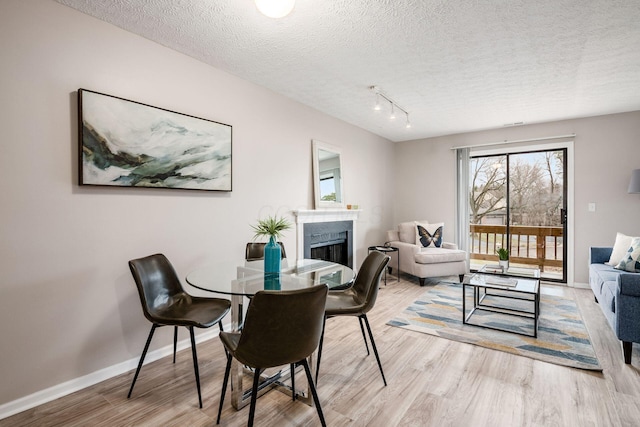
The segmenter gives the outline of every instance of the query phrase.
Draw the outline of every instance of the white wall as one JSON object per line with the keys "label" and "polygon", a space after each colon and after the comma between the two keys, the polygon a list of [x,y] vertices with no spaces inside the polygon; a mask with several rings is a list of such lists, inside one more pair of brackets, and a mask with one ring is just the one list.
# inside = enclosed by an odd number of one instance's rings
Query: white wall
{"label": "white wall", "polygon": [[[0,181],[2,200],[0,207],[1,337],[0,405],[139,356],[150,326],[143,316],[127,260],[157,252],[165,252],[181,275],[213,259],[235,261],[242,259],[246,242],[253,238],[249,224],[265,214],[288,215],[292,209],[312,209],[311,139],[319,139],[342,148],[346,202],[357,204],[364,210],[358,223],[357,258],[363,260],[368,245],[383,242],[385,230],[392,224],[393,145],[386,140],[139,37],[49,0],[3,0],[0,4],[0,130]],[[233,125],[233,192],[225,193],[172,190],[81,187],[77,186],[77,115],[76,92],[79,87]],[[170,331],[161,331],[152,348],[159,348],[170,343]],[[288,252],[295,253],[295,230],[289,231],[284,240]]]}
{"label": "white wall", "polygon": [[[640,235],[640,195],[628,194],[627,190],[632,170],[640,167],[640,111],[634,112],[476,132],[399,143],[395,144],[398,196],[395,203],[394,222],[398,222],[420,218],[435,222],[445,221],[444,240],[453,241],[455,229],[456,176],[454,147],[508,140],[518,140],[570,134],[575,132],[574,145],[574,204],[575,234],[574,281],[578,283],[588,283],[588,247],[593,246],[612,246],[618,231],[635,236]],[[596,212],[588,212],[587,207],[590,202],[596,203]]]}

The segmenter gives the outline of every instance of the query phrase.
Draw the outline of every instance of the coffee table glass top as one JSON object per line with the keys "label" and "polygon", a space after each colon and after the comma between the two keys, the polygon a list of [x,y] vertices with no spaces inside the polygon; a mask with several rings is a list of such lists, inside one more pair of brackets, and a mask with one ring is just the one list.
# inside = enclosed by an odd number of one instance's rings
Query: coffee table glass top
{"label": "coffee table glass top", "polygon": [[500,266],[496,264],[486,264],[477,272],[480,273],[492,274],[509,276],[531,278],[540,278],[540,271],[538,268],[510,267],[505,270]]}
{"label": "coffee table glass top", "polygon": [[505,271],[496,266],[490,265],[485,265],[476,273],[465,279],[465,284],[479,287],[483,287],[499,289],[509,289],[517,292],[530,293],[537,293],[540,285],[539,276],[540,274],[539,269],[519,268],[510,268]]}

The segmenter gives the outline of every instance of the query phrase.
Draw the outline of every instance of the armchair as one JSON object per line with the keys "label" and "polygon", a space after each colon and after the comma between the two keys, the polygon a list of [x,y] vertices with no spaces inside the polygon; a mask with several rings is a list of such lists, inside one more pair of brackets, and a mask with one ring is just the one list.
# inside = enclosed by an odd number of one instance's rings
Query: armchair
{"label": "armchair", "polygon": [[[421,243],[416,243],[416,225],[414,221],[400,223],[397,230],[387,230],[387,240],[391,246],[399,247],[400,266],[401,270],[419,278],[420,286],[424,286],[426,278],[439,277],[457,275],[462,283],[464,275],[468,271],[467,262],[467,252],[458,249],[455,243],[442,242],[441,247],[422,247]],[[423,224],[428,221],[418,221]]]}

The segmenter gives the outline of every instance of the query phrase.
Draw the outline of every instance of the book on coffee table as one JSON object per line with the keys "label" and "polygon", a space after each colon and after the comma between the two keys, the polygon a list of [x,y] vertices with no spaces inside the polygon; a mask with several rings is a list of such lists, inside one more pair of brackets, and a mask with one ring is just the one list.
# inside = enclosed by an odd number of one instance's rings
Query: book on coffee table
{"label": "book on coffee table", "polygon": [[502,277],[487,275],[485,275],[485,283],[487,284],[501,286],[513,287],[517,285],[517,279],[513,278]]}

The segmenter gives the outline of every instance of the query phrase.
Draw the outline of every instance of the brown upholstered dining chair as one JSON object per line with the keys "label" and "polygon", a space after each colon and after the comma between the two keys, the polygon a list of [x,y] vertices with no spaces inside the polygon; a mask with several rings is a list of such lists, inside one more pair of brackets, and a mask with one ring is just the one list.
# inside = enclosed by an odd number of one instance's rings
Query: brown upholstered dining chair
{"label": "brown upholstered dining chair", "polygon": [[291,291],[258,291],[253,297],[247,310],[246,319],[241,332],[220,332],[220,338],[227,352],[227,362],[221,394],[217,422],[219,424],[233,357],[243,365],[254,368],[254,377],[251,397],[248,427],[253,425],[260,375],[264,369],[286,365],[290,365],[292,372],[292,394],[295,401],[294,367],[302,365],[304,369],[322,427],[326,425],[307,359],[317,349],[322,331],[325,306],[328,289],[325,284]]}
{"label": "brown upholstered dining chair", "polygon": [[326,319],[341,316],[353,316],[358,317],[368,356],[370,354],[364,329],[363,322],[366,327],[382,378],[385,386],[387,385],[383,370],[370,326],[366,314],[374,307],[377,296],[381,276],[391,258],[378,251],[372,251],[364,261],[357,275],[353,286],[343,290],[331,291],[327,298],[322,334],[319,345],[316,375],[317,382],[320,365]]}
{"label": "brown upholstered dining chair", "polygon": [[147,340],[138,365],[127,397],[130,398],[156,328],[163,326],[174,326],[174,341],[173,364],[176,359],[176,353],[178,326],[185,326],[190,332],[192,355],[200,409],[202,406],[199,373],[194,332],[194,327],[207,328],[217,323],[222,332],[222,318],[229,312],[231,304],[229,300],[214,298],[208,298],[191,296],[183,290],[181,283],[173,267],[167,258],[162,254],[156,254],[129,261],[129,266],[137,287],[141,301],[144,315],[152,324]]}
{"label": "brown upholstered dining chair", "polygon": [[[250,242],[246,244],[245,260],[249,261],[260,260],[264,258],[264,248],[267,243],[261,242]],[[285,248],[282,242],[278,242],[281,247],[281,259],[287,258]]]}

